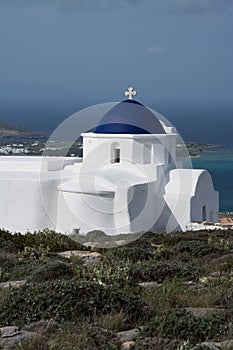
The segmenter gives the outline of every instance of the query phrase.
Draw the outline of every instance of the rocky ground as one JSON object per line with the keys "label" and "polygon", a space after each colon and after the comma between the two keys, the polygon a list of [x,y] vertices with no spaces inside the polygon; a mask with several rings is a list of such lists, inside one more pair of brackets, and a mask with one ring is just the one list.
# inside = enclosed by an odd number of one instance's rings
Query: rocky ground
{"label": "rocky ground", "polygon": [[13,235],[6,231],[0,231],[0,349],[44,350],[77,349],[83,350],[146,349],[170,350],[233,349],[233,230],[227,230],[163,234],[147,233],[136,241],[124,246],[115,248],[91,248],[72,241],[67,237],[47,230],[39,233],[28,233],[24,236],[19,234]]}

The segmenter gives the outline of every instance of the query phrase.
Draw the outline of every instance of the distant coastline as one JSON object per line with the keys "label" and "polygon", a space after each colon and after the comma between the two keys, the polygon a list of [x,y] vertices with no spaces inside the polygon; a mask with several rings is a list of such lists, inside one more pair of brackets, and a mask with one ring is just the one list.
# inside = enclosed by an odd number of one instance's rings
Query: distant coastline
{"label": "distant coastline", "polygon": [[30,131],[25,128],[24,127],[11,125],[7,123],[0,121],[0,140],[28,139],[45,139],[46,137],[46,135],[39,133],[35,133]]}
{"label": "distant coastline", "polygon": [[[36,133],[29,130],[21,126],[12,125],[5,122],[0,121],[0,154],[9,155],[15,154],[22,155],[41,155],[45,149],[49,147],[46,143],[47,143],[48,139],[47,135],[40,133]],[[203,152],[223,150],[228,150],[228,148],[220,144],[205,143],[201,142],[191,141],[187,141],[185,145],[188,151],[189,158],[199,158],[202,156]],[[77,140],[75,148],[72,145],[72,150],[70,153],[68,150],[68,155],[76,156],[80,156],[82,152],[79,151],[82,149],[80,140]],[[61,144],[57,145],[57,151],[55,145],[52,145],[53,150],[52,154],[56,155],[58,149],[61,149]],[[187,153],[184,153],[183,156],[187,157]],[[36,145],[34,145],[34,141],[38,141]],[[67,149],[68,145],[66,144],[65,148]]]}
{"label": "distant coastline", "polygon": [[197,158],[201,157],[202,152],[210,150],[217,150],[226,148],[222,145],[218,144],[214,144],[206,143],[208,144],[196,142],[185,142],[185,144],[189,153],[190,158]]}

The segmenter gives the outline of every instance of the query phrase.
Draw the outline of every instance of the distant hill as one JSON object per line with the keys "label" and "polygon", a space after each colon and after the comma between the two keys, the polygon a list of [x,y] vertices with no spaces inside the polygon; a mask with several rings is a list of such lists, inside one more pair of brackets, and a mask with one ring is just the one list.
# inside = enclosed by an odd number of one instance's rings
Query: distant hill
{"label": "distant hill", "polygon": [[37,138],[41,139],[46,137],[45,135],[41,134],[34,133],[29,130],[28,130],[25,128],[24,127],[11,125],[5,122],[0,121],[0,139],[22,138],[33,138],[31,139]]}

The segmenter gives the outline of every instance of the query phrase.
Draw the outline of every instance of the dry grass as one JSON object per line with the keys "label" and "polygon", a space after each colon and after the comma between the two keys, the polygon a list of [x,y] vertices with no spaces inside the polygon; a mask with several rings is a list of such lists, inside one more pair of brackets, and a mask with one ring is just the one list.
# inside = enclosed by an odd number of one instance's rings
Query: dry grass
{"label": "dry grass", "polygon": [[122,310],[121,312],[113,314],[108,314],[103,316],[99,318],[98,323],[100,326],[106,329],[113,331],[118,331],[122,330],[123,327],[125,322],[126,316]]}
{"label": "dry grass", "polygon": [[93,326],[89,324],[81,321],[79,326],[75,326],[72,324],[63,324],[61,328],[55,331],[45,326],[40,327],[34,330],[38,334],[34,337],[32,337],[22,341],[21,346],[17,349],[28,350],[75,350],[73,349],[82,350],[93,350],[97,349],[102,350],[115,350],[120,349],[120,345],[114,334],[114,333],[108,331],[102,327]]}
{"label": "dry grass", "polygon": [[222,305],[221,291],[226,290],[230,283],[229,280],[221,280],[217,279],[208,281],[204,284],[199,283],[189,284],[183,283],[175,280],[164,283],[162,286],[152,288],[143,292],[143,298],[150,306],[154,312],[163,312],[171,308],[180,308],[197,307],[202,308],[223,307],[226,305]]}

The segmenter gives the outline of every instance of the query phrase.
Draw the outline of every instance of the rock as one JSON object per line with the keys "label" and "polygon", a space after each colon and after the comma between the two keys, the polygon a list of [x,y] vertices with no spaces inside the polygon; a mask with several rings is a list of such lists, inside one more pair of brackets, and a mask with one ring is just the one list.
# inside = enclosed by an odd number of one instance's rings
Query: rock
{"label": "rock", "polygon": [[0,336],[1,334],[0,341],[0,348],[5,350],[10,349],[13,347],[21,346],[21,342],[24,340],[34,337],[37,335],[35,332],[30,332],[21,330],[20,331],[18,327],[12,326],[7,326],[9,327],[4,327],[0,328]]}
{"label": "rock", "polygon": [[203,276],[205,277],[200,277],[199,280],[200,283],[205,284],[207,284],[211,281],[209,280],[213,280],[213,276],[212,279],[209,275],[209,277]]}
{"label": "rock", "polygon": [[120,246],[125,245],[129,243],[127,240],[105,240],[107,241],[103,241],[93,242],[89,241],[82,244],[87,247],[98,248],[114,248]]}
{"label": "rock", "polygon": [[202,346],[208,349],[213,350],[220,350],[221,348],[221,343],[219,342],[203,342],[196,345],[196,346],[191,349],[192,350],[198,349],[198,347]]}
{"label": "rock", "polygon": [[139,287],[140,286],[144,288],[149,288],[158,287],[162,285],[163,284],[160,284],[156,282],[152,281],[153,282],[143,282],[139,283]]}
{"label": "rock", "polygon": [[3,288],[10,288],[10,287],[14,288],[18,288],[25,284],[26,284],[26,280],[20,280],[18,281],[12,281],[4,282],[0,283],[0,287]]}
{"label": "rock", "polygon": [[221,276],[215,277],[211,275],[209,276],[207,276],[199,278],[199,282],[205,285],[208,285],[210,282],[218,280],[224,280],[224,276]]}
{"label": "rock", "polygon": [[206,288],[204,287],[206,286],[202,283],[198,283],[193,281],[191,281],[183,283],[188,286],[189,290],[198,290]]}
{"label": "rock", "polygon": [[151,247],[156,248],[156,250],[162,250],[160,249],[164,248],[164,244],[158,244],[160,245],[152,243],[151,242]]}
{"label": "rock", "polygon": [[218,278],[222,276],[222,272],[218,271],[214,271],[216,272],[212,272],[210,275],[211,277],[215,277]]}
{"label": "rock", "polygon": [[19,328],[15,326],[8,326],[0,328],[0,334],[1,338],[5,338],[14,336],[20,334]]}
{"label": "rock", "polygon": [[126,341],[128,342],[124,342],[121,346],[121,350],[129,350],[134,348],[135,344],[135,342],[133,341]]}
{"label": "rock", "polygon": [[233,350],[233,340],[224,340],[226,341],[222,341],[221,344],[222,349],[227,350]]}
{"label": "rock", "polygon": [[76,250],[72,251],[67,251],[58,253],[58,255],[69,259],[73,256],[81,257],[79,258],[87,265],[96,265],[100,263],[103,259],[103,258],[102,254],[96,252],[86,251],[81,251]]}
{"label": "rock", "polygon": [[89,247],[94,248],[100,248],[101,246],[101,242],[90,242],[92,241],[88,242],[90,241],[82,243],[83,245],[89,248]]}
{"label": "rock", "polygon": [[117,337],[119,338],[120,342],[127,342],[131,341],[136,338],[139,332],[139,329],[135,328],[136,329],[127,330],[129,331],[124,331],[116,333]]}
{"label": "rock", "polygon": [[[113,246],[119,246],[126,245],[128,243],[127,240],[126,240],[120,239],[122,240],[117,240],[112,242],[116,245]],[[109,243],[111,243],[110,241]]]}
{"label": "rock", "polygon": [[226,311],[225,309],[215,308],[203,308],[199,307],[201,308],[196,307],[198,308],[193,307],[189,307],[185,309],[186,311],[191,312],[194,316],[199,317],[206,315],[213,314],[213,313],[217,313]]}

